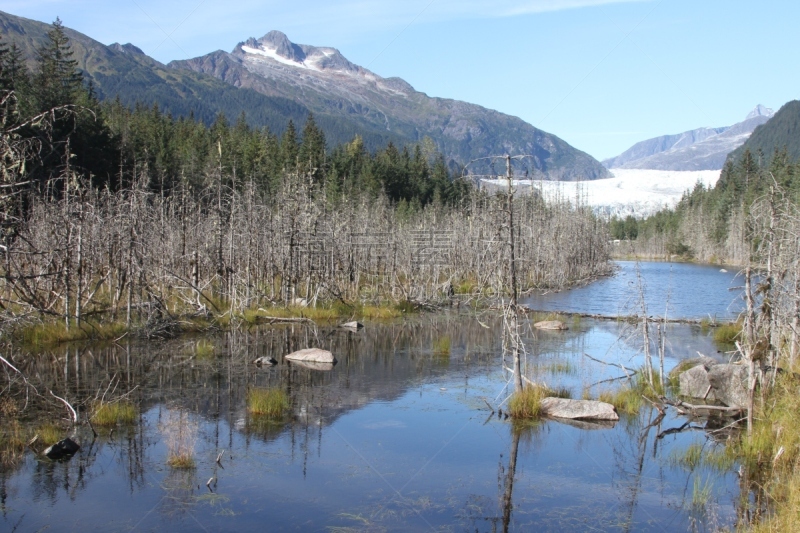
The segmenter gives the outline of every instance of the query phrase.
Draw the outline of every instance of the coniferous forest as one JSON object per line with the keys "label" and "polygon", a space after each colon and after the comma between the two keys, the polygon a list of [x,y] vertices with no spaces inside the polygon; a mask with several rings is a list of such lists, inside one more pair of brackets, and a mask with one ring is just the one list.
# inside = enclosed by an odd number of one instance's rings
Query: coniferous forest
{"label": "coniferous forest", "polygon": [[[588,208],[530,197],[487,196],[452,171],[430,142],[403,148],[390,143],[371,153],[359,136],[340,146],[328,146],[323,132],[310,115],[300,127],[290,122],[281,134],[249,127],[242,116],[230,121],[221,114],[209,127],[191,117],[175,119],[154,106],[125,107],[118,100],[100,102],[77,68],[59,20],[55,22],[30,71],[14,43],[2,43],[0,50],[2,185],[3,311],[11,321],[61,319],[67,326],[89,320],[125,320],[129,326],[183,313],[234,313],[265,306],[345,304],[351,306],[395,302],[427,303],[457,292],[501,295],[507,285],[509,242],[515,241],[520,287],[564,286],[606,272],[608,256],[607,232]],[[517,211],[513,228],[504,223],[508,210]]]}

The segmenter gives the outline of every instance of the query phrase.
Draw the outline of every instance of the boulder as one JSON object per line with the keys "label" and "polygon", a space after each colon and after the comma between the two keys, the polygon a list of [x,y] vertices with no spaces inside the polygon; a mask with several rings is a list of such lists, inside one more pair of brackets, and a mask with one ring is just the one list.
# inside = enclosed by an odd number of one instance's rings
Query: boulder
{"label": "boulder", "polygon": [[715,399],[730,407],[746,408],[748,401],[747,385],[748,379],[748,369],[745,365],[725,364],[718,364],[711,367],[708,373],[708,379],[714,393]]}
{"label": "boulder", "polygon": [[613,405],[603,402],[591,400],[578,400],[549,397],[541,400],[541,412],[544,416],[558,418],[590,420],[605,420],[618,421],[619,417]]}
{"label": "boulder", "polygon": [[706,401],[712,401],[716,399],[708,377],[708,371],[704,365],[699,364],[683,372],[679,376],[679,391],[681,395],[696,398],[705,398]]}
{"label": "boulder", "polygon": [[297,361],[321,363],[336,363],[337,361],[331,352],[316,348],[310,348],[308,349],[299,350],[285,356],[284,358],[291,361]]}
{"label": "boulder", "polygon": [[59,460],[73,456],[80,448],[80,446],[70,438],[66,438],[47,448],[43,453],[45,456],[54,461]]}
{"label": "boulder", "polygon": [[297,307],[303,307],[303,308],[308,306],[308,301],[304,298],[294,298],[292,302],[293,305]]}
{"label": "boulder", "polygon": [[262,356],[253,361],[253,363],[259,366],[272,366],[277,364],[277,361],[273,357],[269,356]]}
{"label": "boulder", "polygon": [[346,329],[350,331],[356,332],[364,327],[362,323],[356,321],[352,321],[340,325],[340,328]]}
{"label": "boulder", "polygon": [[567,330],[568,328],[564,322],[556,320],[552,320],[548,321],[542,321],[534,323],[534,327],[538,329],[551,330]]}
{"label": "boulder", "polygon": [[670,371],[669,376],[672,377],[677,376],[686,371],[699,365],[704,366],[706,370],[710,369],[713,365],[719,364],[718,361],[710,357],[700,354],[699,357],[689,358],[681,361]]}

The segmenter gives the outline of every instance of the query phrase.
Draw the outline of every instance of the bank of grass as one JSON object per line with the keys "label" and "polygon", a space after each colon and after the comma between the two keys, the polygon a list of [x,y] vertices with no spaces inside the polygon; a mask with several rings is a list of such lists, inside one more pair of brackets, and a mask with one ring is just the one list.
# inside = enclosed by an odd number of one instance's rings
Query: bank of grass
{"label": "bank of grass", "polygon": [[664,387],[661,386],[660,373],[654,369],[652,373],[653,381],[651,384],[644,368],[640,368],[632,378],[629,385],[622,386],[614,390],[607,390],[600,392],[598,400],[608,403],[614,406],[618,413],[633,416],[637,415],[647,402],[647,399],[654,401],[664,394]]}
{"label": "bank of grass", "polygon": [[[800,435],[800,384],[797,379],[788,374],[779,376],[775,386],[766,398],[756,408],[752,437],[744,431],[726,447],[732,459],[738,462],[751,480],[756,480],[771,506],[771,512],[763,514],[758,522],[749,526],[746,530],[758,533],[800,531]],[[741,498],[746,505],[749,500],[744,493]]]}
{"label": "bank of grass", "polygon": [[56,321],[37,324],[20,328],[13,334],[25,347],[48,347],[68,342],[112,340],[124,335],[127,330],[124,322],[112,322],[100,323],[83,321],[79,327],[73,322],[68,330],[64,321]]}
{"label": "bank of grass", "polygon": [[570,398],[570,391],[567,389],[551,389],[545,385],[538,384],[534,385],[527,385],[521,390],[514,393],[509,400],[507,410],[511,417],[518,420],[534,420],[541,417],[541,401],[545,398],[549,397]]}
{"label": "bank of grass", "polygon": [[125,400],[111,402],[97,402],[92,405],[91,414],[91,420],[94,425],[105,427],[110,427],[118,425],[130,425],[135,423],[138,415],[137,409],[132,402]]}
{"label": "bank of grass", "polygon": [[27,436],[25,430],[17,420],[13,419],[9,420],[2,420],[0,427],[0,466],[8,467],[17,463],[21,460],[24,454],[27,442]]}
{"label": "bank of grass", "polygon": [[253,415],[267,417],[275,420],[279,420],[285,417],[289,411],[290,405],[289,397],[283,389],[273,388],[252,388],[247,393],[247,406],[249,413]]}

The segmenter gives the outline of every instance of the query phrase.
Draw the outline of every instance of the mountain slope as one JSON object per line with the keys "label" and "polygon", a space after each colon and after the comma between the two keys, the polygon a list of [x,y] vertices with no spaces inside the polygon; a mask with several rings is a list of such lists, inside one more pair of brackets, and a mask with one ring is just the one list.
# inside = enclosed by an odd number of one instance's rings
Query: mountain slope
{"label": "mountain slope", "polygon": [[315,112],[345,117],[365,127],[377,128],[399,136],[410,142],[418,142],[428,135],[447,157],[465,163],[474,158],[507,153],[536,155],[536,168],[546,179],[561,180],[594,179],[611,176],[606,169],[591,156],[572,147],[558,137],[535,128],[520,119],[475,105],[450,99],[432,98],[418,91],[399,78],[383,78],[349,61],[335,49],[294,44],[281,32],[272,31],[260,39],[251,39],[238,45],[232,53],[218,51],[192,60],[171,62],[168,66],[178,71],[188,70],[212,75],[234,86],[252,89],[266,95],[293,99]]}
{"label": "mountain slope", "polygon": [[729,153],[744,143],[756,127],[766,122],[773,114],[772,110],[759,105],[741,122],[729,127],[711,128],[702,128],[675,135],[667,135],[640,142],[618,156],[604,161],[603,164],[608,168],[667,170],[682,170],[686,171],[705,170],[717,170],[721,169]]}
{"label": "mountain slope", "polygon": [[[161,110],[177,117],[191,115],[207,124],[213,123],[219,113],[224,113],[231,121],[243,113],[250,124],[257,127],[268,126],[273,132],[282,133],[290,119],[299,125],[305,122],[310,109],[289,98],[266,95],[253,90],[236,88],[211,76],[196,72],[171,69],[146,55],[136,46],[115,44],[108,46],[66,27],[64,32],[69,38],[79,67],[93,83],[100,99],[112,99],[118,96],[123,103],[129,106],[139,103],[147,106],[158,105]],[[341,117],[321,113],[314,118],[333,144],[350,141],[357,134],[361,134],[366,146],[372,149],[385,145],[389,141],[401,141],[400,136]],[[35,50],[44,42],[51,25],[0,12],[0,33],[7,44],[14,42],[23,51],[30,67],[34,67]]]}
{"label": "mountain slope", "polygon": [[729,160],[734,162],[738,161],[745,150],[749,150],[755,155],[760,149],[766,159],[765,164],[769,162],[776,150],[786,149],[790,161],[800,161],[800,101],[794,100],[781,107],[768,122],[756,128],[746,142],[729,155]]}

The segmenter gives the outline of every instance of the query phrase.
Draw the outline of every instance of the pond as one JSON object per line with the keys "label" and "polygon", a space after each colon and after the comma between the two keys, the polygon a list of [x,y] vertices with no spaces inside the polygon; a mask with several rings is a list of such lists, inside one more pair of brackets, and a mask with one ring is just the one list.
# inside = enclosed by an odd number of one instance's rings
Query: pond
{"label": "pond", "polygon": [[[138,422],[95,437],[83,426],[75,436],[83,447],[70,461],[53,463],[28,452],[23,460],[0,471],[1,530],[66,531],[431,531],[648,531],[713,530],[735,523],[739,486],[735,474],[682,460],[690,444],[713,450],[719,447],[712,433],[698,429],[670,432],[687,421],[670,413],[655,424],[657,411],[647,408],[614,424],[543,422],[521,425],[490,411],[508,397],[510,376],[503,371],[499,320],[490,313],[455,312],[417,316],[389,323],[370,323],[358,334],[330,327],[284,326],[233,332],[213,338],[183,338],[167,342],[68,347],[58,352],[16,358],[26,375],[36,375],[76,405],[102,394],[127,395],[140,406]],[[574,399],[615,388],[621,369],[595,361],[620,362],[629,369],[641,366],[641,340],[628,323],[575,318],[566,332],[536,332],[526,328],[526,374],[532,379],[569,390]],[[282,424],[270,423],[247,414],[245,392],[252,387],[281,387],[291,397],[293,420]],[[699,351],[715,355],[717,346],[699,326],[672,324],[667,329],[666,369]],[[283,355],[308,345],[330,349],[340,361],[331,371],[312,370],[283,361]],[[177,430],[191,434],[196,467],[184,471],[167,466],[167,444]],[[266,354],[279,360],[275,367],[258,368],[251,361]]]}

